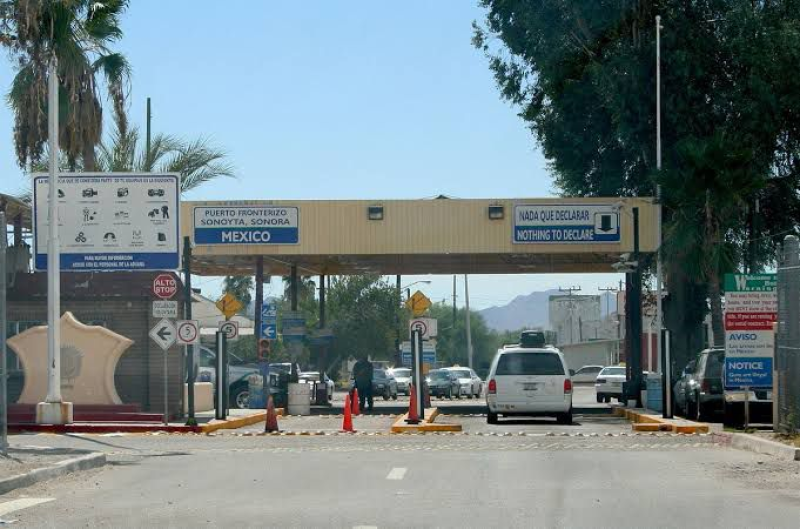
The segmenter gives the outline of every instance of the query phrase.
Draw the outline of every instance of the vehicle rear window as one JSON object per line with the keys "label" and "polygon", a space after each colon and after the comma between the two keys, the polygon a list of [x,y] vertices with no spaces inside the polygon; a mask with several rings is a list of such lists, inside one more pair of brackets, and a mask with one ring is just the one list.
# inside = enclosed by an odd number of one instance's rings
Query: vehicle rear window
{"label": "vehicle rear window", "polygon": [[724,354],[720,353],[716,354],[714,353],[709,354],[706,362],[705,371],[705,376],[711,378],[722,378],[722,369]]}
{"label": "vehicle rear window", "polygon": [[457,377],[462,378],[471,378],[471,373],[467,370],[451,370]]}
{"label": "vehicle rear window", "polygon": [[445,379],[449,378],[447,373],[446,372],[438,371],[431,371],[428,376],[432,379]]}
{"label": "vehicle rear window", "polygon": [[500,376],[505,375],[564,375],[564,370],[560,359],[557,354],[547,353],[506,353],[500,357],[496,371],[496,375]]}
{"label": "vehicle rear window", "polygon": [[611,376],[618,375],[622,376],[626,375],[626,369],[622,367],[616,367],[612,368],[605,368],[601,371],[600,375]]}
{"label": "vehicle rear window", "polygon": [[393,373],[397,377],[410,377],[411,375],[411,370],[409,369],[395,369]]}

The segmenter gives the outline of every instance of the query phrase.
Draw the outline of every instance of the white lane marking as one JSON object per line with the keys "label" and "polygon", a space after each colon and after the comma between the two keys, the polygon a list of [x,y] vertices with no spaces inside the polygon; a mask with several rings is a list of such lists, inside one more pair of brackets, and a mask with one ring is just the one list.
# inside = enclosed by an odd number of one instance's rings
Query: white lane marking
{"label": "white lane marking", "polygon": [[403,467],[394,467],[389,473],[386,478],[388,480],[402,480],[407,472],[407,468]]}
{"label": "white lane marking", "polygon": [[13,500],[6,502],[0,504],[0,516],[4,516],[14,512],[44,503],[50,502],[55,500],[55,498],[21,498],[19,499]]}
{"label": "white lane marking", "polygon": [[378,529],[378,527],[376,526],[354,526],[353,529]]}

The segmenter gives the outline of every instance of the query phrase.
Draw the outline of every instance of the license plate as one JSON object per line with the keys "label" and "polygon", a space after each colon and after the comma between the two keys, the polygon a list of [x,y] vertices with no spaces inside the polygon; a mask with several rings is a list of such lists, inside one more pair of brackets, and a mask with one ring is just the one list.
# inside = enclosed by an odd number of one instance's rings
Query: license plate
{"label": "license plate", "polygon": [[535,383],[523,383],[523,390],[535,391],[539,388],[538,387],[539,384]]}

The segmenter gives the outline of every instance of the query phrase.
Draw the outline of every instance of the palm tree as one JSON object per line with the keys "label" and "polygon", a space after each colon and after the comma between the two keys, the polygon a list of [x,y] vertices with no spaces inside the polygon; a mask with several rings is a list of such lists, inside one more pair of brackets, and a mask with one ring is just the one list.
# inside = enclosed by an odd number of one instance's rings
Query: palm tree
{"label": "palm tree", "polygon": [[126,91],[130,69],[125,57],[110,50],[109,45],[122,38],[119,19],[128,6],[128,0],[74,0],[52,1],[26,0],[0,0],[0,15],[4,29],[0,44],[9,49],[17,65],[17,72],[7,99],[15,113],[14,136],[18,164],[23,168],[41,160],[47,139],[47,89],[48,67],[52,56],[57,58],[60,96],[59,142],[70,169],[74,170],[80,160],[85,171],[95,170],[95,148],[102,138],[102,107],[98,91],[97,74],[103,75],[116,119],[124,130],[127,126],[125,111]]}
{"label": "palm tree", "polygon": [[671,201],[681,206],[673,208],[674,215],[666,229],[665,251],[685,277],[694,279],[698,285],[707,285],[713,335],[717,346],[723,345],[724,329],[722,305],[722,278],[725,273],[736,271],[741,251],[741,242],[736,239],[735,230],[743,224],[748,199],[763,186],[764,180],[753,176],[752,151],[738,144],[738,140],[720,131],[707,138],[688,138],[680,143],[677,148],[681,162],[680,170],[666,174],[663,184]]}
{"label": "palm tree", "polygon": [[233,165],[225,161],[227,154],[224,150],[216,147],[207,139],[202,137],[191,141],[186,141],[170,135],[158,134],[152,140],[149,154],[141,149],[140,134],[136,127],[130,128],[117,121],[117,127],[108,141],[104,141],[98,148],[97,165],[99,170],[106,172],[138,172],[179,173],[181,181],[181,192],[185,193],[198,187],[202,184],[219,177],[234,177]]}

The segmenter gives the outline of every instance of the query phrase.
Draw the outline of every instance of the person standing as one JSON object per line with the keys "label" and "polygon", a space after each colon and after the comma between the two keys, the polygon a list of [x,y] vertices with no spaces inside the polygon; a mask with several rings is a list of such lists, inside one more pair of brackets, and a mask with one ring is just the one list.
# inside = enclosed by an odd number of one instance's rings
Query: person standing
{"label": "person standing", "polygon": [[355,386],[358,391],[360,408],[364,409],[365,403],[368,402],[370,411],[373,409],[374,403],[372,391],[373,371],[373,365],[366,356],[362,356],[354,365],[353,372]]}

